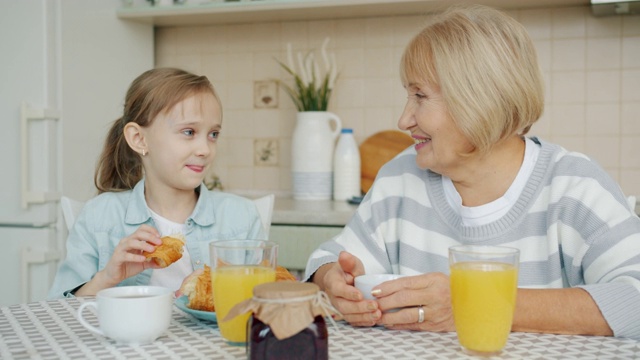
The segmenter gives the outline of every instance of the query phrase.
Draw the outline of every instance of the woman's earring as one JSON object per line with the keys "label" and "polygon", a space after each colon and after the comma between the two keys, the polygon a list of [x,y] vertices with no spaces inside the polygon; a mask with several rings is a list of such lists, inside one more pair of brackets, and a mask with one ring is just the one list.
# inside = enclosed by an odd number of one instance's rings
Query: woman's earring
{"label": "woman's earring", "polygon": [[142,151],[142,156],[144,157],[146,155],[146,151],[144,148]]}

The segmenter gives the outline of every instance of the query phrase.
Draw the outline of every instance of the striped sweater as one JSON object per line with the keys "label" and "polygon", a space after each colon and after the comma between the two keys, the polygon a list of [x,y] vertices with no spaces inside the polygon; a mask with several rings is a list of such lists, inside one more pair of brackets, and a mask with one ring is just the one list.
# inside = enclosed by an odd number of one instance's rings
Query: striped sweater
{"label": "striped sweater", "polygon": [[480,226],[463,226],[459,215],[446,202],[440,174],[417,168],[415,148],[410,147],[384,166],[353,217],[341,233],[312,253],[306,267],[307,280],[322,264],[335,262],[341,250],[355,254],[363,263],[366,273],[397,273],[411,275],[432,272],[448,273],[448,247],[460,244],[504,245],[521,249],[519,286],[525,288],[548,288],[581,287],[590,293],[616,336],[640,339],[640,219],[630,210],[625,197],[618,185],[603,169],[584,155],[568,151],[556,145],[531,138],[542,147],[535,167],[515,205],[499,220]]}

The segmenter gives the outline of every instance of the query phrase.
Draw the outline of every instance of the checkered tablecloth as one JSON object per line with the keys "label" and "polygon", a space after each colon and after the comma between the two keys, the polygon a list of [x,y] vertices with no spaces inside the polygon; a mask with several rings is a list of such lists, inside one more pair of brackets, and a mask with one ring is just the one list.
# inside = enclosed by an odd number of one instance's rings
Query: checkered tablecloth
{"label": "checkered tablecloth", "polygon": [[[137,346],[118,345],[106,338],[89,332],[76,320],[76,311],[83,299],[70,299],[21,304],[0,308],[0,359],[246,359],[245,348],[228,346],[223,340],[215,323],[198,320],[174,307],[171,325],[167,332],[152,344]],[[344,323],[339,323],[337,329],[329,325],[330,339],[330,358],[335,359],[395,359],[462,359],[467,358],[460,350],[454,333],[429,333],[405,331],[393,331],[380,328],[354,328]],[[640,359],[640,342],[616,338],[517,333],[512,333],[502,359]],[[96,314],[86,310],[85,317],[92,323],[98,325]]]}

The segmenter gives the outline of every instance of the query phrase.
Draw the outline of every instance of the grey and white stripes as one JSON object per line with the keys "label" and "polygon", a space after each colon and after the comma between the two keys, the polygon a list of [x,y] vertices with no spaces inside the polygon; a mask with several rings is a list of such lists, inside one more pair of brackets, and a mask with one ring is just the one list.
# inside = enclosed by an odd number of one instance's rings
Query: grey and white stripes
{"label": "grey and white stripes", "polygon": [[410,147],[384,166],[353,218],[339,236],[324,244],[311,255],[306,268],[307,278],[323,264],[336,261],[340,251],[347,251],[362,259],[367,273],[398,273],[412,275],[430,272],[448,273],[448,247],[460,244],[479,244],[513,246],[521,250],[519,286],[530,288],[555,288],[581,286],[590,293],[617,336],[640,339],[640,229],[640,220],[629,207],[624,195],[615,181],[599,166],[582,154],[569,152],[561,147],[532,138],[541,147],[536,165],[516,203],[505,215],[496,221],[480,226],[463,226],[459,215],[447,204],[440,175],[416,167],[414,148]]}

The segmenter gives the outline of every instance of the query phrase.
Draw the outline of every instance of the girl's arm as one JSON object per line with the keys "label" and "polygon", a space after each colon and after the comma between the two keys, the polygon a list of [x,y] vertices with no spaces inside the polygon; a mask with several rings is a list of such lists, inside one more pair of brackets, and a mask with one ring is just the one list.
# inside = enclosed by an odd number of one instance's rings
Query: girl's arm
{"label": "girl's arm", "polygon": [[156,246],[162,244],[160,236],[156,229],[148,225],[141,225],[134,233],[124,238],[119,242],[104,269],[99,271],[85,284],[75,292],[75,296],[89,296],[94,295],[99,291],[103,289],[115,286],[124,280],[137,274],[149,268],[156,268],[159,266],[153,261],[149,261],[141,252],[153,252]]}

